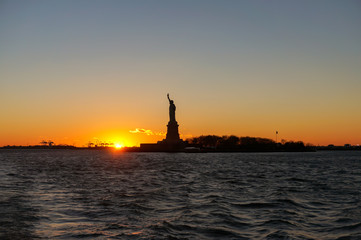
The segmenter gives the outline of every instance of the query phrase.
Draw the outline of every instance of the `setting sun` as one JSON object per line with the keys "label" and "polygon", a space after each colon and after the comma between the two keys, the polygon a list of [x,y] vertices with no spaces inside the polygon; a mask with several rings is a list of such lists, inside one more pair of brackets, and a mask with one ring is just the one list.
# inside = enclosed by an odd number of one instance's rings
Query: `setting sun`
{"label": "setting sun", "polygon": [[115,144],[115,146],[114,144],[115,148],[119,149],[123,147],[123,145],[119,144]]}

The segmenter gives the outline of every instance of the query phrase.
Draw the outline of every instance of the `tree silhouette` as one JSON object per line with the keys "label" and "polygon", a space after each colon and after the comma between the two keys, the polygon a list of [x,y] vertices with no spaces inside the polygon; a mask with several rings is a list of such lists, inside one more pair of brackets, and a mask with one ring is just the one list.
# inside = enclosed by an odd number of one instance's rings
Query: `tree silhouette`
{"label": "tree silhouette", "polygon": [[197,145],[201,147],[209,150],[213,149],[215,151],[245,151],[247,152],[252,151],[256,152],[269,151],[301,151],[312,150],[312,147],[306,147],[302,141],[295,142],[291,141],[288,142],[282,139],[281,143],[276,143],[274,140],[266,138],[250,137],[238,137],[233,135],[229,136],[223,136],[209,135],[201,136],[192,138],[187,140],[190,144]]}

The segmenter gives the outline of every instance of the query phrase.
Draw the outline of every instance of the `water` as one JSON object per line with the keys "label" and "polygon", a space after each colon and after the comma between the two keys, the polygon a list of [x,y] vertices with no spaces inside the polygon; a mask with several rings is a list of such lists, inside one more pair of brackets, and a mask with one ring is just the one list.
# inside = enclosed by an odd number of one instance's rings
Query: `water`
{"label": "water", "polygon": [[204,154],[130,153],[78,150],[0,150],[0,239],[361,239],[361,152],[272,153],[208,153]]}

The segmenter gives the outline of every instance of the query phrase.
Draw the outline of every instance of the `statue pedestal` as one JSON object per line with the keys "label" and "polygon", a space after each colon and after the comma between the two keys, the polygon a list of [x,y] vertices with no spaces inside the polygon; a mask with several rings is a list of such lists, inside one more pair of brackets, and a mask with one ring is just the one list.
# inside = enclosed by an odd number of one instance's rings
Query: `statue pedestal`
{"label": "statue pedestal", "polygon": [[169,121],[167,127],[167,133],[165,141],[169,143],[178,143],[180,140],[178,128],[179,125],[178,124],[176,121]]}
{"label": "statue pedestal", "polygon": [[169,121],[167,127],[167,134],[165,139],[157,143],[157,146],[160,151],[171,152],[177,152],[181,151],[185,148],[186,144],[186,142],[181,139],[180,140],[178,128],[179,126],[177,122],[175,121]]}

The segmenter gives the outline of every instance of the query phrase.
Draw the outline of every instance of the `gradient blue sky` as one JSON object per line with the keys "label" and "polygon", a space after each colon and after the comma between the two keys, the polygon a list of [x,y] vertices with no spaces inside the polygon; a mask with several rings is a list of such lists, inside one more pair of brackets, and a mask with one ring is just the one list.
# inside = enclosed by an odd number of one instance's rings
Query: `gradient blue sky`
{"label": "gradient blue sky", "polygon": [[234,134],[240,136],[254,136],[274,138],[274,132],[278,130],[282,139],[301,140],[315,144],[361,144],[361,27],[361,1],[342,1],[169,1],[49,1],[42,0],[16,1],[0,1],[0,105],[2,113],[0,121],[0,145],[13,144],[35,144],[44,139],[52,139],[56,142],[81,145],[94,138],[122,142],[129,145],[160,140],[163,136],[134,134],[128,132],[142,127],[157,132],[166,131],[168,105],[166,95],[169,91],[177,107],[177,117],[183,137],[205,134]]}

